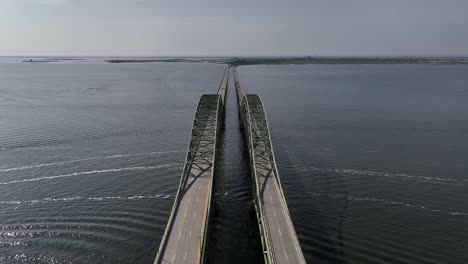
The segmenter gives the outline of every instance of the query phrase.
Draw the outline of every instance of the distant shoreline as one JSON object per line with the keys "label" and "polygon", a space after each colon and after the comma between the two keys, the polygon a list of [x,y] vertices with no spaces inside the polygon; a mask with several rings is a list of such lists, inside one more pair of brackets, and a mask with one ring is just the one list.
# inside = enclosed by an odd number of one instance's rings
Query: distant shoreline
{"label": "distant shoreline", "polygon": [[84,61],[84,59],[80,58],[63,58],[56,57],[52,58],[48,58],[34,59],[23,60],[20,62],[29,63],[51,63],[63,61]]}
{"label": "distant shoreline", "polygon": [[[186,63],[204,63],[227,64],[232,66],[253,65],[352,65],[375,64],[411,64],[434,65],[468,65],[468,57],[312,57],[307,57],[175,57],[171,58],[143,57],[137,58],[125,57],[103,58],[105,62],[115,64],[140,63],[159,63],[163,62]],[[29,58],[22,58],[24,63],[51,63],[65,61],[85,61],[85,58],[61,57],[33,57]]]}
{"label": "distant shoreline", "polygon": [[343,64],[347,65],[354,64],[420,64],[443,65],[468,65],[468,58],[328,58],[306,57],[301,58],[215,58],[193,59],[178,58],[176,59],[110,59],[105,61],[109,63],[142,63],[165,62],[200,62],[224,64],[228,64],[233,66],[250,65],[302,65],[315,64],[336,65]]}

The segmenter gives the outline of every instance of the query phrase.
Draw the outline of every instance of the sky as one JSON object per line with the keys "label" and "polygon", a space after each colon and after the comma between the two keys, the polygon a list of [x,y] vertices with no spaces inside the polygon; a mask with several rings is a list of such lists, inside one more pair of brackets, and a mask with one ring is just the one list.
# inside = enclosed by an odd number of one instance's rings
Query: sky
{"label": "sky", "polygon": [[410,56],[415,55],[468,56],[468,0],[200,0],[196,1],[166,0],[0,0],[0,56],[44,56],[59,55],[82,56],[303,56],[307,55],[330,56]]}

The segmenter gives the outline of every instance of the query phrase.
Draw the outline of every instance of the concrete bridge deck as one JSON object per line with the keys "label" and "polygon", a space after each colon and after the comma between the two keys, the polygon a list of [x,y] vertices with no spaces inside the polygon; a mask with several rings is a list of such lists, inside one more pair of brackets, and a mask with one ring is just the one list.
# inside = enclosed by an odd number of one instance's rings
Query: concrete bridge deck
{"label": "concrete bridge deck", "polygon": [[218,141],[218,133],[223,121],[224,114],[224,103],[228,74],[227,69],[217,95],[202,95],[197,108],[192,129],[191,137],[184,168],[172,211],[155,260],[154,264],[167,263],[203,263],[210,215],[212,190],[216,155],[216,148]]}

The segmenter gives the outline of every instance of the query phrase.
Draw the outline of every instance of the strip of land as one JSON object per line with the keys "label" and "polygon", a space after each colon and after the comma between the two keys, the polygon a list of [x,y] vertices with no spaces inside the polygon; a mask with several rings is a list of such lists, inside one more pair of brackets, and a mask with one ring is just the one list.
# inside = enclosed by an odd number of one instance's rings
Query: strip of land
{"label": "strip of land", "polygon": [[361,57],[345,57],[341,58],[337,57],[295,57],[273,58],[258,58],[253,57],[247,58],[174,58],[128,59],[110,59],[105,61],[109,63],[143,63],[166,62],[185,62],[210,63],[227,64],[232,66],[251,65],[295,65],[318,64],[327,64],[331,65],[348,64],[426,64],[447,65],[468,64],[468,58],[453,58],[431,57],[400,57],[387,57],[379,58],[375,57],[371,58]]}

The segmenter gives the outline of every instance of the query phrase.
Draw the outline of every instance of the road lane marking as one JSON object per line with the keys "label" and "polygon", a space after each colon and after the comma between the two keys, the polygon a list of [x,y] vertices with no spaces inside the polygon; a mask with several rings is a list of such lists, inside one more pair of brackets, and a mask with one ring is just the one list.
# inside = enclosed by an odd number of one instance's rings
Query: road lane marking
{"label": "road lane marking", "polygon": [[187,257],[187,252],[185,252],[184,261],[186,261]]}
{"label": "road lane marking", "polygon": [[180,230],[179,235],[179,240],[181,236],[181,234],[182,230],[181,232]]}
{"label": "road lane marking", "polygon": [[174,253],[172,260],[172,262],[174,262],[176,254]]}

